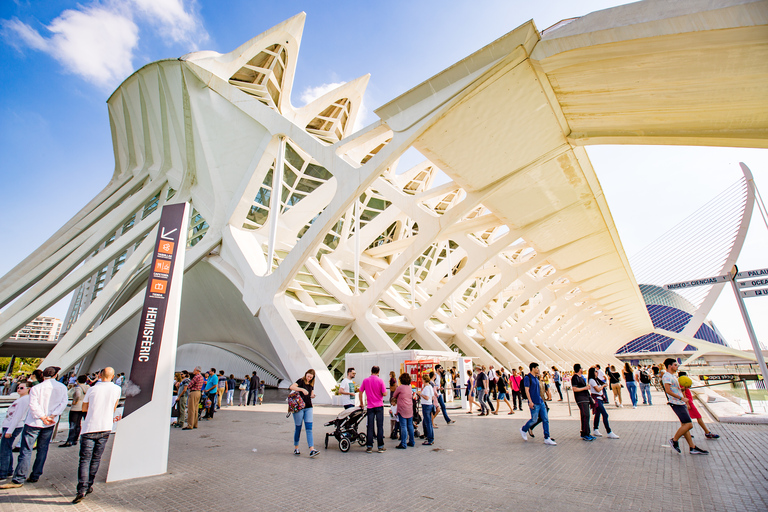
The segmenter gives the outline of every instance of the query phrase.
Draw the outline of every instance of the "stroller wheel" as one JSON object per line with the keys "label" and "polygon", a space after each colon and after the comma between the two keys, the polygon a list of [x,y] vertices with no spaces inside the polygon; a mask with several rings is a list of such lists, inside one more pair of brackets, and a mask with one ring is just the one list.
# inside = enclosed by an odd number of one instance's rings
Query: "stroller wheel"
{"label": "stroller wheel", "polygon": [[325,449],[329,448],[328,447],[329,434],[327,432],[325,435]]}
{"label": "stroller wheel", "polygon": [[346,452],[350,450],[351,444],[348,438],[342,438],[339,442],[339,447],[342,452]]}
{"label": "stroller wheel", "polygon": [[359,432],[357,441],[360,446],[364,446],[366,445],[367,437],[365,433],[360,433]]}

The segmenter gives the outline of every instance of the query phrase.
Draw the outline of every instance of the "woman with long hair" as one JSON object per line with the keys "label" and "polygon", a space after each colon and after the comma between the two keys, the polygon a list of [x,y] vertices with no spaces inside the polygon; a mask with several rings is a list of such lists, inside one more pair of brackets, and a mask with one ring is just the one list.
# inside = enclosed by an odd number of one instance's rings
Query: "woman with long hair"
{"label": "woman with long hair", "polygon": [[611,439],[620,439],[611,429],[608,420],[608,415],[603,403],[604,397],[603,390],[607,384],[600,382],[597,377],[597,373],[595,367],[590,367],[588,374],[588,384],[590,394],[594,402],[593,411],[594,416],[592,437],[603,437],[599,430],[600,417],[602,416],[607,432],[607,437]]}
{"label": "woman with long hair", "polygon": [[390,392],[389,397],[389,401],[391,402],[395,391],[397,387],[397,379],[396,375],[394,371],[390,371],[389,380],[389,390]]}
{"label": "woman with long hair", "polygon": [[615,406],[618,408],[623,407],[622,395],[621,390],[622,386],[621,381],[621,375],[616,369],[614,365],[610,365],[606,370],[606,373],[609,379],[609,383],[613,394]]}
{"label": "woman with long hair", "polygon": [[636,383],[634,377],[634,372],[632,367],[629,362],[625,362],[624,370],[623,374],[633,407],[633,408],[637,408],[637,390]]}
{"label": "woman with long hair", "polygon": [[471,370],[467,370],[468,380],[467,380],[465,393],[469,403],[469,410],[467,414],[472,414],[473,405],[481,406],[474,401],[475,385],[475,381]]}
{"label": "woman with long hair", "polygon": [[306,431],[307,441],[309,449],[309,457],[313,458],[319,454],[319,451],[315,450],[313,442],[313,413],[312,398],[315,398],[314,388],[315,376],[315,372],[313,368],[306,371],[304,376],[291,385],[289,389],[300,393],[306,406],[300,411],[293,413],[295,426],[294,439],[294,455],[300,455],[299,444],[303,422]]}

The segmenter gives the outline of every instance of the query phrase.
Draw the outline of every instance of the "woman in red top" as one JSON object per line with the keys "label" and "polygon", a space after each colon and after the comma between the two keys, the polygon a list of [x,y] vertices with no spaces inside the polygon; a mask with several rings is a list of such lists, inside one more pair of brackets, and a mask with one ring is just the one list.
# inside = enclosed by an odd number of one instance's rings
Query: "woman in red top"
{"label": "woman in red top", "polygon": [[402,373],[399,378],[400,385],[394,390],[393,397],[397,403],[397,415],[399,419],[400,427],[400,435],[401,441],[396,448],[401,449],[406,449],[406,431],[408,436],[407,446],[415,446],[413,419],[413,391],[411,387],[411,379],[408,373]]}

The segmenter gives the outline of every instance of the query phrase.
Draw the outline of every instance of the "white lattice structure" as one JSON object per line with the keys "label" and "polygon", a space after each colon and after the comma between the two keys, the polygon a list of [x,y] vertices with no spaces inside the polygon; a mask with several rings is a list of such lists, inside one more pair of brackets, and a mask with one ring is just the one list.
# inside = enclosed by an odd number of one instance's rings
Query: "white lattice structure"
{"label": "white lattice structure", "polygon": [[[318,369],[320,401],[326,401],[345,352],[413,349],[445,350],[454,347],[486,364],[608,360],[621,344],[653,329],[599,184],[582,145],[593,143],[653,143],[768,146],[768,70],[765,2],[723,2],[716,8],[693,1],[656,2],[626,5],[563,23],[541,35],[530,21],[375,111],[381,120],[351,135],[368,76],[348,83],[299,109],[290,105],[291,90],[304,19],[303,13],[269,30],[230,53],[201,52],[149,64],[128,77],[108,101],[116,164],[109,186],[43,245],[0,281],[0,340],[72,291],[76,291],[63,338],[45,361],[67,368],[84,358],[91,367],[131,359],[159,207],[167,202],[190,201],[194,209],[186,258],[179,344],[204,344],[229,350],[283,379],[297,379],[309,366]],[[410,147],[422,152],[427,161],[410,169],[399,169],[398,160]],[[743,85],[738,96],[731,92],[735,79]]]}

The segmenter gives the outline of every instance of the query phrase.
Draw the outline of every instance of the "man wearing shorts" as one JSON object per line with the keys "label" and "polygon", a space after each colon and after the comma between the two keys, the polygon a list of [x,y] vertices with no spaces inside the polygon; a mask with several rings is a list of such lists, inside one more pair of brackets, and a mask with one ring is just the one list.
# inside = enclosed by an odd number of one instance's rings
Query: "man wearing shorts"
{"label": "man wearing shorts", "polygon": [[662,384],[668,399],[668,403],[681,422],[681,426],[669,441],[670,446],[679,454],[682,452],[679,446],[679,439],[684,436],[689,446],[690,454],[708,454],[710,453],[695,446],[690,431],[693,427],[692,421],[688,412],[687,404],[687,400],[680,388],[676,372],[677,374],[679,364],[674,358],[668,358],[663,362],[667,370],[662,377]]}

